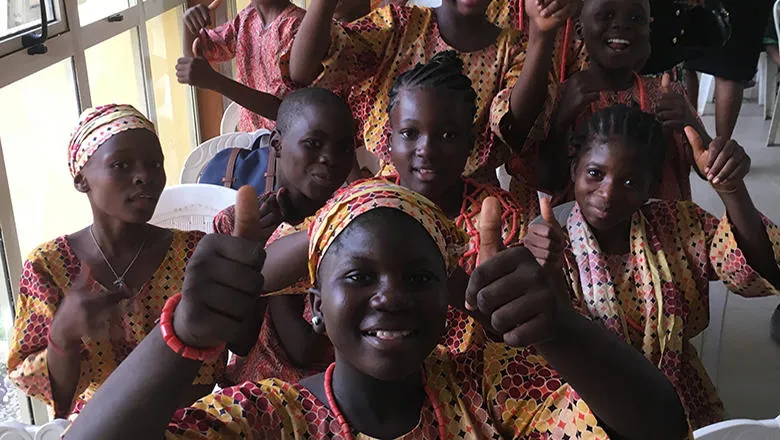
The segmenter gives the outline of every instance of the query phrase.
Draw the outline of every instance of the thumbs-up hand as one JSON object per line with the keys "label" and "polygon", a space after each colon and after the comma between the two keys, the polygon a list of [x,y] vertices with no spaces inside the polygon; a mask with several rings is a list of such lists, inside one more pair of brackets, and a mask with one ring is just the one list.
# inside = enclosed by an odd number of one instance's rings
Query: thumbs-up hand
{"label": "thumbs-up hand", "polygon": [[697,116],[697,112],[686,97],[672,89],[672,83],[670,73],[664,73],[662,77],[660,89],[661,95],[656,111],[656,115],[664,126],[672,129],[679,130],[688,125],[692,125],[698,127],[701,125]]}
{"label": "thumbs-up hand", "polygon": [[705,142],[694,127],[686,126],[685,132],[692,149],[694,160],[701,175],[706,177],[712,186],[719,192],[731,192],[739,186],[750,170],[751,160],[742,147],[734,140],[716,136],[706,147]]}
{"label": "thumbs-up hand", "polygon": [[557,275],[562,268],[562,256],[565,245],[563,229],[554,216],[549,197],[540,197],[539,201],[542,215],[544,222],[530,225],[527,234],[524,239],[524,246],[531,251],[537,262],[547,273]]}
{"label": "thumbs-up hand", "polygon": [[500,234],[501,220],[497,200],[489,198],[484,201],[480,219],[480,235],[479,264],[471,274],[465,296],[467,310],[478,316],[488,332],[501,337],[506,344],[513,346],[530,345],[546,341],[554,337],[558,324],[558,317],[563,306],[553,284],[549,283],[546,276],[530,251],[524,247],[516,247],[504,249]]}
{"label": "thumbs-up hand", "polygon": [[186,268],[181,302],[175,310],[174,319],[174,330],[179,339],[188,346],[195,348],[212,348],[232,340],[242,330],[242,325],[257,309],[257,298],[263,287],[262,269],[265,258],[263,235],[259,225],[260,215],[259,202],[254,188],[246,186],[240,189],[237,196],[234,232],[232,236],[209,234],[200,241]]}
{"label": "thumbs-up hand", "polygon": [[208,6],[201,4],[192,7],[186,10],[184,16],[184,24],[190,34],[195,36],[192,45],[192,54],[196,57],[200,57],[199,48],[199,40],[198,35],[202,29],[204,29],[212,24],[211,13],[217,9],[221,4],[223,0],[213,0]]}

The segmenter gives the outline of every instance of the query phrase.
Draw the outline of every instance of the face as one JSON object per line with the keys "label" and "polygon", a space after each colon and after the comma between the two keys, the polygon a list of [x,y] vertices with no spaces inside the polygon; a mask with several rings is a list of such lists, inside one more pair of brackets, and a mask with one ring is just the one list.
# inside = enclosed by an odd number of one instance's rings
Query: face
{"label": "face", "polygon": [[288,133],[274,132],[271,142],[280,155],[279,163],[281,183],[293,197],[304,197],[312,201],[325,202],[345,181],[354,163],[354,138],[351,115],[346,115],[342,112],[335,112],[331,109],[312,106],[308,106],[303,108],[298,116],[288,129]]}
{"label": "face", "polygon": [[99,148],[76,177],[74,182],[77,189],[87,194],[93,207],[93,211],[98,211],[130,223],[145,223],[152,217],[158,200],[166,182],[166,176],[163,167],[163,154],[157,135],[142,129],[133,129],[121,133],[112,137]]}
{"label": "face", "polygon": [[589,0],[584,3],[581,17],[583,25],[583,34],[587,49],[592,60],[607,68],[616,69],[628,69],[637,70],[643,66],[650,54],[650,8],[647,0]]}
{"label": "face", "polygon": [[456,94],[426,89],[406,89],[400,91],[396,104],[390,113],[392,157],[392,161],[398,172],[402,185],[435,201],[448,191],[452,189],[460,179],[473,146],[472,123],[472,116],[466,103]]}
{"label": "face", "polygon": [[372,218],[370,222],[352,225],[343,232],[336,247],[331,246],[320,264],[319,278],[320,290],[314,297],[314,313],[322,317],[329,337],[336,348],[337,362],[345,362],[367,375],[382,380],[400,380],[418,372],[422,363],[436,345],[444,333],[448,299],[444,264],[441,254],[431,238],[416,221],[404,215],[396,215],[389,219]]}
{"label": "face", "polygon": [[443,0],[442,6],[453,8],[457,11],[459,15],[466,17],[471,17],[484,16],[490,3],[490,0]]}
{"label": "face", "polygon": [[572,173],[575,186],[575,196],[585,219],[595,230],[605,232],[630,220],[632,214],[648,200],[652,182],[652,175],[647,164],[647,158],[638,153],[637,149],[625,145],[625,139],[614,136],[592,141],[588,150],[582,154],[574,165]]}

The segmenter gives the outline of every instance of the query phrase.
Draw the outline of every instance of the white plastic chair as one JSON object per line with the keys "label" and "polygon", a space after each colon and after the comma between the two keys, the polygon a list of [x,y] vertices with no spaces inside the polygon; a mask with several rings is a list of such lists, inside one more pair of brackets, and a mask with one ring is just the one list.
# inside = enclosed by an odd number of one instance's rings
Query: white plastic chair
{"label": "white plastic chair", "polygon": [[213,218],[218,212],[235,203],[237,190],[217,185],[201,184],[184,184],[166,188],[161,195],[154,214],[149,223],[160,227],[184,230],[198,230],[208,233],[213,232]]}
{"label": "white plastic chair", "polygon": [[259,130],[253,133],[243,133],[239,132],[226,134],[207,140],[193,150],[186,159],[182,169],[181,180],[179,181],[183,184],[197,183],[201,173],[206,164],[220,151],[229,148],[250,148],[256,139],[262,135],[271,133],[267,130]]}
{"label": "white plastic chair", "polygon": [[225,110],[223,117],[221,121],[220,132],[222,135],[235,132],[238,130],[239,116],[239,112],[240,106],[234,102],[231,102]]}
{"label": "white plastic chair", "polygon": [[699,440],[776,440],[780,439],[780,416],[779,418],[764,420],[758,420],[738,419],[725,421],[701,428],[694,432],[694,439]]}
{"label": "white plastic chair", "polygon": [[[766,145],[768,146],[777,144],[777,133],[780,128],[780,92],[779,90],[775,100],[774,107],[771,118],[769,133],[767,138]],[[773,10],[776,33],[780,39],[780,0],[777,0],[774,5]]]}
{"label": "white plastic chair", "polygon": [[707,103],[712,102],[714,96],[715,80],[714,76],[702,72],[699,79],[699,89],[697,107],[698,114],[703,116]]}
{"label": "white plastic chair", "polygon": [[509,191],[510,183],[512,178],[507,171],[505,165],[502,165],[496,168],[496,174],[501,188],[506,191]]}
{"label": "white plastic chair", "polygon": [[0,439],[5,440],[58,440],[69,424],[68,420],[56,419],[41,426],[29,425],[16,422],[12,422],[0,423]]}

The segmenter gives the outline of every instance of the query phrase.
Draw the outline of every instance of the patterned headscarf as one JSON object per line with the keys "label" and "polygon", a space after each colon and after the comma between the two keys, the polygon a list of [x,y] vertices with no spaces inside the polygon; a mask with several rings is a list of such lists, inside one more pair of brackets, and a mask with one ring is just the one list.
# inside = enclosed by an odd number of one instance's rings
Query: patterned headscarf
{"label": "patterned headscarf", "polygon": [[68,163],[70,172],[73,178],[80,172],[98,148],[113,136],[131,129],[145,129],[156,134],[155,126],[142,114],[131,105],[121,104],[109,104],[85,110],[80,116],[78,124],[71,137],[68,147]]}
{"label": "patterned headscarf", "polygon": [[468,237],[432,202],[423,196],[381,178],[374,178],[359,181],[341,190],[320,209],[308,231],[309,237],[309,273],[312,284],[316,281],[318,268],[323,256],[339,234],[354,220],[363,214],[378,208],[391,208],[404,212],[421,224],[433,239],[443,256],[448,273],[457,266],[460,255],[464,252]]}

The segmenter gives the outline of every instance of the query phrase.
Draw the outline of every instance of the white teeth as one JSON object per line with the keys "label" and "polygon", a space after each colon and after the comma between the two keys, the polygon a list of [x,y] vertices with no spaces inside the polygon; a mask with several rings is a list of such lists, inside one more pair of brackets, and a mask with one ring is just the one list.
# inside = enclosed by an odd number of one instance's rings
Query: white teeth
{"label": "white teeth", "polygon": [[631,43],[630,41],[623,39],[613,38],[608,40],[608,44],[619,44],[630,45]]}
{"label": "white teeth", "polygon": [[409,336],[412,334],[412,331],[406,330],[397,331],[385,330],[378,330],[374,331],[369,331],[368,334],[376,337],[380,339],[384,339],[388,340],[397,339]]}

